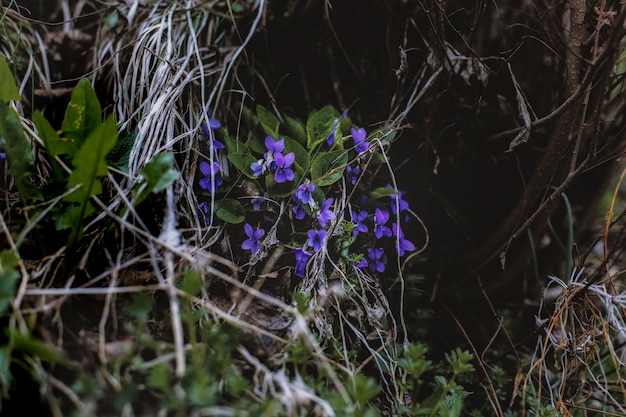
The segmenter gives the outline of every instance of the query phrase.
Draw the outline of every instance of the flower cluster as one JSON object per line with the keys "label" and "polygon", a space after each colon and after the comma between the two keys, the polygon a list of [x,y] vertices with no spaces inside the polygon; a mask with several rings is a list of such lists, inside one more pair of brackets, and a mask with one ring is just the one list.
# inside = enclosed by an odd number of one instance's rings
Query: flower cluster
{"label": "flower cluster", "polygon": [[[207,139],[207,160],[201,161],[198,166],[201,176],[198,183],[200,189],[214,195],[223,188],[225,168],[237,169],[242,178],[248,177],[245,187],[237,184],[227,193],[220,194],[221,209],[212,213],[228,223],[244,225],[237,227],[241,242],[240,247],[254,257],[265,256],[261,249],[274,243],[277,233],[268,240],[263,225],[278,225],[278,236],[285,236],[286,229],[293,240],[286,245],[292,249],[292,275],[303,279],[310,268],[309,263],[314,258],[323,263],[324,258],[315,254],[338,255],[358,268],[381,274],[385,270],[389,248],[401,257],[415,250],[415,245],[406,238],[401,226],[407,222],[409,206],[402,191],[380,187],[370,194],[355,192],[353,200],[345,202],[348,208],[342,218],[336,218],[341,206],[336,199],[343,184],[349,183],[354,188],[366,173],[364,154],[375,151],[364,127],[346,126],[347,113],[338,116],[327,108],[309,117],[304,136],[289,138],[278,133],[279,122],[266,109],[259,121],[266,135],[263,140],[253,138],[249,141],[241,144],[241,149],[226,158],[224,145],[217,137],[224,138],[229,143],[226,131],[218,120],[212,118],[208,110],[201,128]],[[309,137],[309,124],[316,126],[312,131],[326,129],[331,122],[332,130],[325,140]],[[198,210],[206,217],[214,208],[207,202],[200,202]],[[283,214],[285,208],[290,215],[283,218],[277,217]],[[294,187],[284,186],[275,188],[276,184],[290,184]],[[265,176],[267,181],[258,181]],[[343,157],[345,162],[337,162]]]}
{"label": "flower cluster", "polygon": [[[217,120],[210,117],[210,110],[207,110],[206,113],[209,124],[201,124],[201,128],[208,141],[207,150],[211,157],[209,162],[201,161],[199,165],[199,169],[203,176],[199,181],[199,187],[202,189],[207,191],[212,194],[217,192],[218,188],[224,183],[221,174],[221,167],[219,162],[215,160],[217,156],[218,151],[225,149],[225,145],[214,137],[213,131],[221,127],[221,123]],[[202,212],[205,207],[199,207]]]}
{"label": "flower cluster", "polygon": [[285,147],[284,143],[284,139],[275,140],[270,136],[265,137],[265,146],[268,151],[264,153],[263,158],[252,163],[250,167],[255,177],[259,177],[268,171],[274,171],[274,180],[278,183],[283,183],[287,181],[293,181],[295,177],[294,171],[291,168],[295,160],[295,154],[292,152],[283,155]]}

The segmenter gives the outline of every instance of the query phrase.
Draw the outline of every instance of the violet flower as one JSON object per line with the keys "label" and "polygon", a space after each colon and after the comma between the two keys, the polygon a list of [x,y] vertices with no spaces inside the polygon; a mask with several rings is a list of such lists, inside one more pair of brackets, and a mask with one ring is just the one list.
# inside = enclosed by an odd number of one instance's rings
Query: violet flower
{"label": "violet flower", "polygon": [[355,143],[355,148],[358,154],[364,153],[368,148],[369,144],[366,140],[366,132],[364,128],[354,129],[356,128],[351,128],[352,137]]}
{"label": "violet flower", "polygon": [[312,254],[308,252],[301,248],[294,248],[293,250],[296,261],[294,269],[294,275],[301,278],[304,278],[305,269],[308,262],[312,255]]}
{"label": "violet flower", "polygon": [[[207,124],[203,124],[202,123],[201,128],[206,137],[210,139],[212,136],[211,131],[221,128],[221,124],[217,119],[211,118],[211,113],[210,109],[206,109],[206,113],[208,120],[208,126]],[[222,148],[215,147],[217,148],[215,149],[223,149],[223,145],[223,144],[219,143],[222,145]]]}
{"label": "violet flower", "polygon": [[385,268],[385,264],[382,261],[382,257],[384,253],[384,248],[378,248],[374,249],[370,248],[367,248],[367,263],[370,271],[375,272],[384,272]]}
{"label": "violet flower", "polygon": [[379,208],[376,208],[374,218],[375,225],[374,230],[374,234],[378,240],[384,236],[388,237],[392,236],[392,231],[386,225],[389,219],[389,213],[387,210],[383,210]]}
{"label": "violet flower", "polygon": [[265,202],[266,202],[266,198],[261,196],[257,197],[253,197],[251,201],[253,208],[254,211],[259,211],[260,209],[260,205]]}
{"label": "violet flower", "polygon": [[352,232],[353,235],[356,236],[360,233],[364,233],[368,232],[368,227],[363,222],[368,218],[368,213],[364,210],[357,212],[350,210],[351,219],[353,224],[354,224],[354,228]]}
{"label": "violet flower", "polygon": [[414,244],[404,238],[404,234],[399,225],[393,222],[392,227],[393,233],[396,237],[396,249],[399,256],[404,256],[406,251],[414,251],[416,248]]}
{"label": "violet flower", "polygon": [[335,214],[330,210],[330,206],[331,206],[334,200],[333,198],[330,198],[323,200],[322,205],[317,216],[318,221],[322,227],[325,227],[327,223],[331,220],[335,219]]}
{"label": "violet flower", "polygon": [[294,212],[294,217],[298,220],[302,220],[306,216],[306,212],[304,206],[300,203],[296,203],[292,208],[293,214]]}
{"label": "violet flower", "polygon": [[260,228],[256,230],[253,229],[251,225],[246,223],[244,226],[244,231],[249,238],[242,243],[241,248],[245,250],[250,250],[253,255],[257,253],[260,249],[260,243],[259,241],[264,234],[265,233],[264,229]]}
{"label": "violet flower", "polygon": [[199,186],[204,189],[210,192],[210,193],[214,193],[223,181],[219,174],[220,166],[219,162],[215,161],[211,163],[208,163],[202,160],[199,165],[200,170],[204,176],[199,182]]}
{"label": "violet flower", "polygon": [[303,204],[309,204],[312,200],[312,194],[315,188],[314,184],[309,183],[308,181],[300,185],[297,189],[294,195],[299,202]]}
{"label": "violet flower", "polygon": [[259,160],[252,163],[250,167],[255,177],[259,177],[260,176],[265,172],[266,168],[265,164],[263,159],[259,159]]}
{"label": "violet flower", "polygon": [[277,183],[281,183],[294,180],[295,176],[294,171],[289,167],[294,163],[295,159],[295,154],[291,152],[284,156],[280,153],[276,153],[274,156],[275,168],[274,178]]}
{"label": "violet flower", "polygon": [[361,172],[361,168],[358,166],[353,167],[351,166],[347,166],[346,168],[346,172],[350,181],[352,185],[356,185],[356,184]]}
{"label": "violet flower", "polygon": [[[391,204],[391,210],[394,215],[396,215],[398,211],[403,212],[409,208],[409,203],[403,199],[404,191],[398,191],[398,194],[391,194],[390,197],[392,201]],[[385,186],[388,188],[394,188],[389,184]]]}
{"label": "violet flower", "polygon": [[322,229],[323,230],[316,230],[312,229],[307,232],[308,238],[307,244],[312,247],[314,252],[318,252],[323,245],[326,237],[326,231]]}

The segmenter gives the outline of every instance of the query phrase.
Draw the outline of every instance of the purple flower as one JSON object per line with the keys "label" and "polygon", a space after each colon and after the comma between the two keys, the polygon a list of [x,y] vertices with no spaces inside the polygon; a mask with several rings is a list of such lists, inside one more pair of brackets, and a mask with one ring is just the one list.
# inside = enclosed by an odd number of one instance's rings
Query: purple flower
{"label": "purple flower", "polygon": [[385,225],[389,219],[389,212],[386,210],[382,210],[378,207],[375,211],[374,220],[375,221],[374,234],[378,240],[384,236],[389,237],[392,235],[392,231]]}
{"label": "purple flower", "polygon": [[393,234],[397,237],[396,244],[396,249],[399,256],[404,256],[405,251],[414,251],[416,248],[414,244],[404,238],[404,234],[399,225],[393,222],[392,226]]}
{"label": "purple flower", "polygon": [[300,185],[297,189],[294,196],[300,203],[304,204],[308,204],[312,199],[312,194],[314,190],[315,186],[307,181],[306,183]]}
{"label": "purple flower", "polygon": [[308,252],[301,248],[294,248],[293,250],[296,261],[294,271],[294,275],[304,279],[304,274],[306,266],[308,262],[312,255],[312,254]]}
{"label": "purple flower", "polygon": [[322,246],[326,237],[326,231],[322,229],[323,230],[312,230],[307,231],[308,239],[307,243],[312,247],[314,252],[317,252]]}
{"label": "purple flower", "polygon": [[351,166],[347,166],[346,168],[346,172],[349,178],[352,185],[356,185],[356,183],[359,177],[361,172],[361,168],[358,166],[353,167]]}
{"label": "purple flower", "polygon": [[365,210],[357,212],[350,210],[351,219],[354,224],[353,235],[356,236],[360,233],[366,233],[368,230],[368,226],[362,223],[368,218],[368,214]]}
{"label": "purple flower", "polygon": [[4,152],[0,152],[0,160],[6,159],[6,153]]}
{"label": "purple flower", "polygon": [[241,248],[245,250],[250,250],[252,254],[256,254],[260,249],[260,245],[259,241],[264,234],[266,232],[261,228],[254,230],[251,225],[246,223],[244,226],[244,231],[249,238],[242,243]]}
{"label": "purple flower", "polygon": [[[209,122],[207,126],[207,124],[203,124],[201,125],[201,129],[202,129],[207,138],[211,138],[211,131],[218,129],[221,127],[221,123],[217,120],[213,118],[210,117],[211,113],[210,109],[207,109],[206,112],[207,117]],[[223,148],[219,148],[217,149],[221,149]]]}
{"label": "purple flower", "polygon": [[282,183],[286,181],[292,181],[295,177],[293,170],[289,167],[295,162],[295,154],[292,152],[284,156],[280,153],[274,154],[275,170],[274,178],[277,183]]}
{"label": "purple flower", "polygon": [[260,205],[266,201],[266,198],[261,196],[257,197],[252,198],[251,202],[253,206],[253,210],[256,211],[260,210]]}
{"label": "purple flower", "polygon": [[263,159],[259,159],[259,160],[252,163],[250,167],[255,177],[261,176],[265,171],[266,168],[264,164],[264,160]]}
{"label": "purple flower", "polygon": [[351,128],[351,134],[356,146],[355,146],[357,153],[361,154],[361,153],[367,151],[369,143],[366,140],[366,132],[364,128],[354,129],[356,128]]}
{"label": "purple flower", "polygon": [[306,216],[306,212],[304,206],[300,203],[298,203],[293,206],[292,210],[296,219],[301,220]]}
{"label": "purple flower", "polygon": [[335,119],[333,128],[330,134],[326,140],[326,144],[330,147],[333,145],[337,129],[338,125],[338,119]]}
{"label": "purple flower", "polygon": [[202,160],[199,165],[200,170],[204,176],[204,178],[200,179],[199,184],[200,187],[210,192],[210,193],[214,193],[217,189],[223,182],[221,177],[219,174],[220,167],[219,163],[215,161],[211,163],[208,163]]}
{"label": "purple flower", "polygon": [[331,206],[334,200],[333,198],[330,198],[323,200],[322,205],[317,216],[317,219],[322,227],[325,227],[328,221],[335,219],[335,214],[330,210],[330,206]]}
{"label": "purple flower", "polygon": [[205,219],[206,218],[209,212],[209,206],[207,202],[202,202],[198,204],[198,209],[200,213],[204,215]]}
{"label": "purple flower", "polygon": [[[404,191],[398,191],[398,194],[391,194],[390,197],[392,201],[391,204],[391,210],[394,215],[396,215],[399,209],[400,212],[407,210],[409,207],[409,203],[403,199]],[[394,188],[389,184],[385,186],[388,188]]]}
{"label": "purple flower", "polygon": [[370,248],[367,248],[367,265],[372,272],[383,272],[385,269],[385,265],[382,261],[382,257],[384,253],[383,248],[378,248],[374,249]]}
{"label": "purple flower", "polygon": [[207,150],[210,154],[212,149],[214,154],[219,150],[224,149],[225,149],[225,145],[223,143],[216,139],[212,139],[210,142],[212,145],[207,146]]}
{"label": "purple flower", "polygon": [[271,136],[266,136],[265,140],[265,144],[266,148],[269,152],[273,154],[278,153],[282,153],[284,150],[284,139],[280,139],[275,141]]}

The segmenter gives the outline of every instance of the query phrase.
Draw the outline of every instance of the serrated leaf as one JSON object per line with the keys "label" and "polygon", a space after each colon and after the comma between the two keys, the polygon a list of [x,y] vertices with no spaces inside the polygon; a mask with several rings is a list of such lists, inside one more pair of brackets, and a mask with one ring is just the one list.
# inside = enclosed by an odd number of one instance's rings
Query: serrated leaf
{"label": "serrated leaf", "polygon": [[12,100],[20,100],[20,93],[12,73],[11,72],[7,62],[3,56],[0,56],[0,102],[5,103]]}
{"label": "serrated leaf", "polygon": [[342,176],[348,161],[348,152],[344,150],[337,150],[320,154],[311,164],[311,171],[312,181],[317,183],[320,186],[325,186],[330,185],[338,181]]}
{"label": "serrated leaf", "polygon": [[243,207],[239,201],[232,199],[223,199],[215,202],[214,212],[216,216],[227,223],[236,224],[242,223],[245,219],[245,211]]}
{"label": "serrated leaf", "polygon": [[67,187],[69,189],[77,185],[82,185],[77,190],[65,197],[64,201],[78,203],[78,207],[69,241],[73,243],[74,239],[82,237],[82,220],[87,216],[91,206],[90,197],[101,194],[102,190],[102,184],[99,178],[108,174],[108,165],[106,161],[107,154],[113,147],[117,138],[117,127],[111,115],[87,137],[81,148],[77,151],[73,160],[74,169],[69,177]]}
{"label": "serrated leaf", "polygon": [[15,184],[18,190],[22,202],[29,200],[41,200],[42,196],[40,190],[31,183],[30,176],[34,175],[34,170],[33,166],[34,162],[31,145],[24,132],[19,115],[10,107],[3,102],[0,102],[0,141],[4,143],[9,166],[6,172],[14,177]]}
{"label": "serrated leaf", "polygon": [[278,136],[278,130],[280,123],[276,116],[268,110],[261,105],[257,105],[256,110],[258,119],[265,133],[270,136],[277,138]]}
{"label": "serrated leaf", "polygon": [[128,172],[129,159],[132,148],[138,134],[138,129],[131,130],[133,131],[122,133],[118,138],[115,145],[107,156],[107,160],[111,166],[115,166],[124,172]]}
{"label": "serrated leaf", "polygon": [[258,160],[251,155],[247,153],[233,153],[227,155],[228,160],[243,174],[252,179],[256,178],[253,174],[251,168],[251,164]]}
{"label": "serrated leaf", "polygon": [[335,126],[335,109],[331,106],[327,106],[311,114],[308,119],[306,125],[307,143],[307,147],[310,151],[320,143],[326,140],[334,128]]}
{"label": "serrated leaf", "polygon": [[285,126],[288,134],[296,140],[300,144],[303,146],[307,146],[307,136],[305,126],[302,122],[296,119],[286,115],[283,116],[285,122]]}
{"label": "serrated leaf", "polygon": [[62,129],[65,136],[76,143],[76,147],[80,148],[82,144],[91,133],[100,126],[102,120],[100,103],[95,92],[87,79],[82,78],[74,89],[62,123]]}
{"label": "serrated leaf", "polygon": [[170,152],[156,154],[151,161],[146,164],[140,173],[144,181],[138,186],[139,192],[136,198],[135,204],[138,205],[151,193],[157,193],[163,190],[178,179],[181,174],[173,168],[174,164],[174,154]]}
{"label": "serrated leaf", "polygon": [[52,126],[40,111],[37,110],[33,113],[32,120],[40,137],[43,141],[46,149],[52,158],[53,157],[64,154],[74,156],[76,149],[73,143],[67,140],[63,140],[57,133]]}

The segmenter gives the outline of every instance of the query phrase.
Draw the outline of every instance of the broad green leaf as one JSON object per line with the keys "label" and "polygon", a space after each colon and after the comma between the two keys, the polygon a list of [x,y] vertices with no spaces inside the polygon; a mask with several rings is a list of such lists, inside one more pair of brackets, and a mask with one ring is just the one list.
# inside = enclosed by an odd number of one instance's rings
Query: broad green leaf
{"label": "broad green leaf", "polygon": [[51,157],[64,154],[73,155],[77,151],[73,143],[67,140],[63,140],[57,133],[48,121],[40,111],[36,110],[33,114],[32,120],[40,136],[44,143],[46,149]]}
{"label": "broad green leaf", "polygon": [[377,187],[370,192],[370,198],[376,200],[374,199],[379,199],[385,197],[391,196],[392,195],[397,194],[397,191],[392,188],[388,187]]}
{"label": "broad green leaf", "polygon": [[34,170],[33,166],[34,162],[31,145],[25,134],[18,114],[4,102],[0,102],[0,141],[4,142],[6,154],[9,165],[7,173],[13,176],[17,188],[22,202],[29,200],[41,200],[42,196],[40,190],[31,183],[30,176],[34,175]]}
{"label": "broad green leaf", "polygon": [[15,252],[11,250],[3,250],[0,254],[0,315],[5,313],[13,300],[15,296],[18,281],[20,277],[20,274],[16,268],[19,260]]}
{"label": "broad green leaf", "polygon": [[247,151],[249,146],[245,143],[241,142],[235,138],[231,138],[230,136],[225,136],[224,139],[224,143],[226,147],[227,154],[236,153],[242,153]]}
{"label": "broad green leaf", "polygon": [[78,210],[69,240],[72,244],[75,238],[81,239],[82,233],[82,221],[93,209],[89,199],[93,196],[102,194],[102,184],[99,178],[108,174],[108,166],[106,160],[107,154],[113,147],[117,138],[117,127],[111,115],[87,137],[84,143],[77,152],[73,160],[74,169],[69,177],[67,187],[68,189],[81,184],[80,188],[64,198],[65,201],[78,203]]}
{"label": "broad green leaf", "polygon": [[307,141],[307,149],[310,151],[320,143],[326,140],[332,131],[335,125],[335,111],[332,106],[327,106],[315,112],[310,115],[307,121],[306,127]]}
{"label": "broad green leaf", "polygon": [[261,105],[257,105],[256,110],[258,119],[265,133],[270,136],[277,138],[278,136],[278,130],[280,123],[276,116],[269,111]]}
{"label": "broad green leaf", "polygon": [[101,125],[102,120],[100,103],[95,92],[87,79],[82,78],[74,89],[62,123],[62,129],[65,136],[76,143],[76,147],[80,148],[82,144],[91,133]]}
{"label": "broad green leaf", "polygon": [[285,115],[284,117],[286,130],[289,135],[294,138],[297,142],[303,146],[307,146],[307,138],[305,126],[302,122],[289,116]]}
{"label": "broad green leaf", "polygon": [[310,163],[310,158],[308,153],[298,142],[293,139],[289,137],[285,136],[284,139],[285,149],[284,154],[292,152],[295,154],[295,160],[299,165],[305,169],[307,169]]}
{"label": "broad green leaf", "polygon": [[6,61],[3,56],[0,55],[0,102],[5,103],[12,100],[20,100],[20,94],[14,78]]}
{"label": "broad green leaf", "polygon": [[216,200],[214,210],[216,216],[227,223],[236,224],[242,223],[245,219],[245,211],[243,207],[239,201],[232,199],[224,199],[217,202]]}
{"label": "broad green leaf", "polygon": [[150,193],[157,193],[163,190],[178,179],[181,174],[173,168],[174,162],[174,154],[170,152],[164,152],[154,156],[152,160],[146,164],[140,173],[144,180],[140,185],[139,183],[137,190],[141,190],[137,193],[135,205],[139,205]]}
{"label": "broad green leaf", "polygon": [[253,162],[258,160],[248,153],[233,153],[227,155],[228,160],[242,173],[251,179],[257,178],[254,176],[250,167]]}
{"label": "broad green leaf", "polygon": [[312,181],[317,183],[320,186],[325,186],[330,185],[338,181],[342,176],[348,161],[348,152],[344,150],[337,150],[324,153],[320,153],[316,159],[312,162],[311,171]]}

